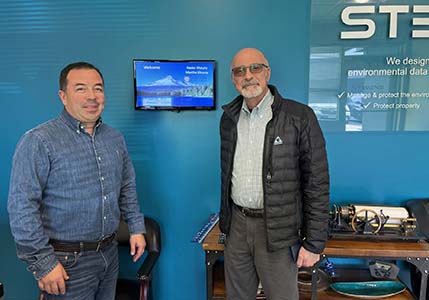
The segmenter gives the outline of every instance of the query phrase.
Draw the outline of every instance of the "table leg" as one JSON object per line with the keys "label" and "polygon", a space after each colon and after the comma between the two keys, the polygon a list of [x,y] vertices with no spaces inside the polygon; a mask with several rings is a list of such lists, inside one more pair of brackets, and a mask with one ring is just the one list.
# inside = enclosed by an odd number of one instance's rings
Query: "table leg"
{"label": "table leg", "polygon": [[311,282],[312,280],[311,289],[311,300],[317,300],[317,294],[318,276],[318,270],[320,265],[322,261],[326,256],[325,255],[321,255],[321,259],[311,268],[312,277]]}
{"label": "table leg", "polygon": [[419,300],[426,300],[427,286],[428,275],[429,269],[429,258],[407,258],[407,260],[406,261],[416,266],[419,271],[420,271],[421,275],[421,280],[420,289]]}
{"label": "table leg", "polygon": [[213,296],[213,268],[214,264],[219,257],[220,256],[219,251],[214,251],[206,250],[206,280],[207,296],[207,300],[211,300]]}

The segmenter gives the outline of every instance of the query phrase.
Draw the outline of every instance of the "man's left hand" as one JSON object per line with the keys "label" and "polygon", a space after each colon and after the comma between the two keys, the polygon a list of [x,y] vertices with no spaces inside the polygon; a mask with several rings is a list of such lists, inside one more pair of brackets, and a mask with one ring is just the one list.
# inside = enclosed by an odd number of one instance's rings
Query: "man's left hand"
{"label": "man's left hand", "polygon": [[303,247],[301,247],[299,251],[297,262],[297,264],[298,268],[303,267],[311,267],[317,262],[318,262],[320,258],[320,254],[313,253],[307,250]]}
{"label": "man's left hand", "polygon": [[130,255],[133,256],[133,261],[135,262],[141,257],[144,252],[146,245],[146,243],[145,238],[143,234],[132,234],[129,239],[130,245]]}

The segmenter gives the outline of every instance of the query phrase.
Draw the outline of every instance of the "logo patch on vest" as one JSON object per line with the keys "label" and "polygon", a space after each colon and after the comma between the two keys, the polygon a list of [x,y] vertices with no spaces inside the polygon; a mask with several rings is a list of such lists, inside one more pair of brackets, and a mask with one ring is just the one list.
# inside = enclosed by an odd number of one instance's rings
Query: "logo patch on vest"
{"label": "logo patch on vest", "polygon": [[282,139],[278,136],[275,138],[274,145],[282,145],[283,143]]}

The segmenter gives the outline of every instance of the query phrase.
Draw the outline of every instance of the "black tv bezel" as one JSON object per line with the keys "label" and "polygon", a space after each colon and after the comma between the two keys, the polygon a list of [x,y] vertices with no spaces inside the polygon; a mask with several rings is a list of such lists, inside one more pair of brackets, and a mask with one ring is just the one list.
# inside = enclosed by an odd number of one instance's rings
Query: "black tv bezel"
{"label": "black tv bezel", "polygon": [[[216,80],[217,72],[216,60],[212,59],[181,59],[183,60],[175,59],[133,59],[133,73],[134,95],[134,109],[138,111],[175,111],[192,110],[209,111],[216,110],[216,105],[217,101],[216,94],[217,96],[216,90],[217,84]],[[175,63],[204,62],[213,63],[213,106],[137,106],[137,94],[136,71],[136,62],[170,62]]]}

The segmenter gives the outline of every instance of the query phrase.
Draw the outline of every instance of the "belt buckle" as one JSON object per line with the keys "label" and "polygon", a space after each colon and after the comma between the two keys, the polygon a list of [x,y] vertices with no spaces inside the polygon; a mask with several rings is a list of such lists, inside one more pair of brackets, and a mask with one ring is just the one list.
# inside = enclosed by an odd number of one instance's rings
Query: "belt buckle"
{"label": "belt buckle", "polygon": [[102,246],[103,246],[104,242],[110,239],[113,239],[115,235],[116,234],[112,234],[107,236],[106,236],[101,239],[97,242],[96,252],[100,252],[98,251],[101,250]]}
{"label": "belt buckle", "polygon": [[97,246],[95,251],[98,252],[99,252],[100,248],[101,250],[101,245],[104,239],[101,239],[103,240],[99,240],[97,243]]}
{"label": "belt buckle", "polygon": [[247,215],[246,212],[245,208],[243,207],[241,207],[240,211],[245,217]]}
{"label": "belt buckle", "polygon": [[109,237],[110,239],[110,236],[106,236],[104,237],[97,242],[97,246],[95,251],[98,252],[99,252],[102,247],[102,246],[105,240],[106,241]]}

